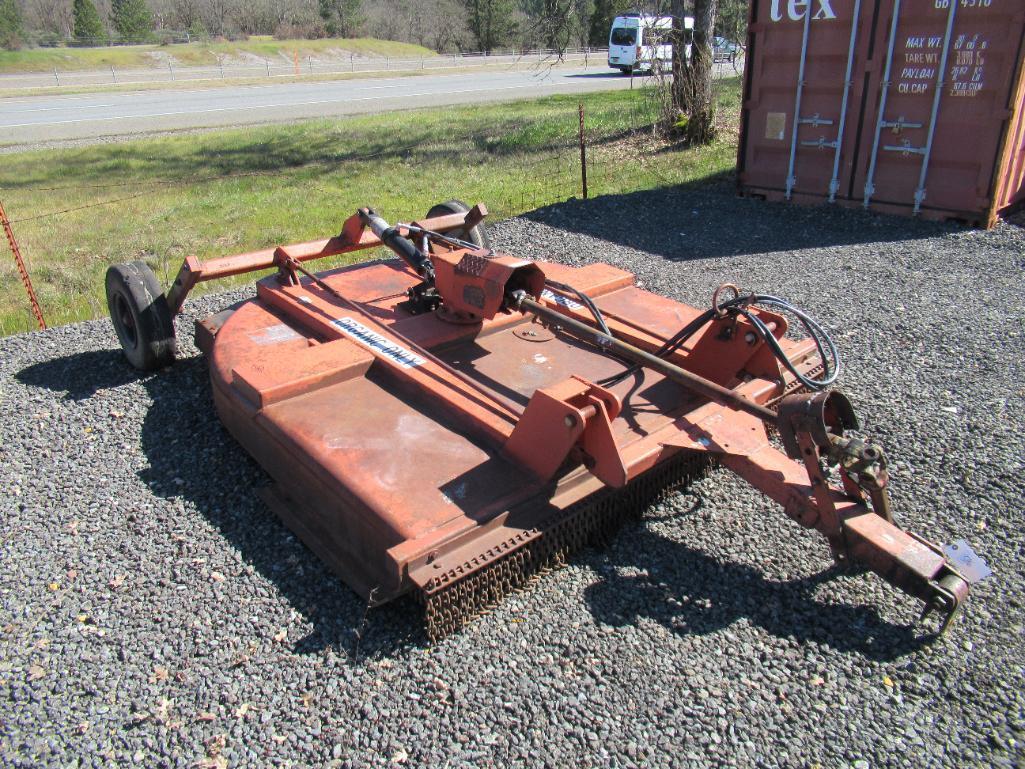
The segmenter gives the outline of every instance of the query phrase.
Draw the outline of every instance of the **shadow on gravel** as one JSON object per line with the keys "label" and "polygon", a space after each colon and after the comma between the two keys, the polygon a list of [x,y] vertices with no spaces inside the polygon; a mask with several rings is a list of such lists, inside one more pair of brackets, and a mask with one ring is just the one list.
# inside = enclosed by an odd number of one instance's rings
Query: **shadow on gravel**
{"label": "shadow on gravel", "polygon": [[[202,356],[185,359],[154,375],[140,375],[125,362],[120,350],[110,349],[75,354],[26,367],[15,375],[20,383],[65,393],[65,398],[85,402],[99,391],[139,383],[150,397],[139,440],[149,466],[138,474],[157,498],[190,502],[220,533],[260,575],[272,583],[292,608],[314,626],[310,633],[296,642],[292,651],[298,654],[316,654],[329,647],[356,659],[393,654],[403,647],[427,642],[419,620],[421,609],[405,598],[367,612],[364,602],[306,548],[262,502],[258,491],[271,480],[219,423],[212,400],[206,363]],[[173,534],[187,534],[187,523]]]}
{"label": "shadow on gravel", "polygon": [[661,256],[672,261],[678,261],[870,243],[888,243],[924,239],[963,229],[957,225],[875,214],[832,206],[809,207],[737,197],[733,171],[708,176],[679,186],[595,197],[587,201],[574,199],[521,214],[523,218]]}
{"label": "shadow on gravel", "polygon": [[[812,595],[818,586],[840,579],[846,572],[835,566],[809,577],[782,582],[766,579],[759,570],[742,564],[718,561],[708,555],[639,527],[618,535],[631,538],[629,554],[643,554],[625,563],[606,562],[596,568],[601,579],[585,591],[591,613],[598,622],[619,627],[634,624],[640,616],[652,619],[681,636],[712,633],[744,619],[778,637],[822,644],[843,652],[857,652],[875,660],[888,661],[908,654],[931,642],[932,636],[917,635],[912,627],[891,624],[880,617],[873,607],[824,603]],[[642,571],[635,575],[624,575],[617,572],[616,565]]]}

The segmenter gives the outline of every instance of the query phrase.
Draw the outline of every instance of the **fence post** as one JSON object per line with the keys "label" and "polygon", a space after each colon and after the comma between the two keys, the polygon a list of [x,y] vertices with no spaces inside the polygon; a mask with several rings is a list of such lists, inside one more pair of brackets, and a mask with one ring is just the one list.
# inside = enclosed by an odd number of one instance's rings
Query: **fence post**
{"label": "fence post", "polygon": [[313,72],[313,67],[312,56],[309,56],[308,59],[309,70],[312,75]]}
{"label": "fence post", "polygon": [[223,61],[222,59],[219,55],[217,58],[220,73],[220,77],[223,81],[224,77],[223,66]]}
{"label": "fence post", "polygon": [[8,218],[1,202],[0,203],[0,224],[3,228],[15,259],[16,265],[31,304],[33,314],[41,330],[46,330],[47,327],[36,295],[11,226],[11,222]]}
{"label": "fence post", "polygon": [[582,196],[584,200],[588,200],[587,172],[586,165],[586,151],[584,121],[584,110],[583,103],[579,102],[579,135],[580,157],[581,168]]}
{"label": "fence post", "polygon": [[266,75],[269,79],[270,76],[269,67],[269,60],[265,60],[266,74]]}
{"label": "fence post", "polygon": [[111,65],[112,80],[116,85],[117,81],[115,70],[113,65]]}
{"label": "fence post", "polygon": [[60,84],[60,83],[56,67],[54,67],[54,75],[56,82],[56,84],[59,88]]}
{"label": "fence post", "polygon": [[350,52],[350,71],[354,73],[354,54]]}
{"label": "fence post", "polygon": [[170,73],[170,77],[171,81],[174,81],[175,79],[172,62],[170,58],[169,57],[167,61],[168,63],[168,68]]}

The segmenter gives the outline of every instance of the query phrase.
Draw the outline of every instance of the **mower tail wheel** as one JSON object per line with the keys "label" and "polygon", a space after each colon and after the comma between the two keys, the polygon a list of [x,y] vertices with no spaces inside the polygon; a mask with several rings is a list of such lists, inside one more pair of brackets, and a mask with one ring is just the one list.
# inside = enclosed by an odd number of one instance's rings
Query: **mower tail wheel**
{"label": "mower tail wheel", "polygon": [[[485,229],[483,222],[482,222],[469,229],[465,228],[450,231],[446,233],[456,238],[470,242],[482,249],[491,249],[490,239]],[[453,199],[433,206],[427,213],[427,218],[457,213],[466,213],[471,209],[465,202]]]}
{"label": "mower tail wheel", "polygon": [[136,368],[143,371],[153,371],[173,363],[176,351],[176,342],[171,314],[166,299],[152,270],[142,260],[126,264],[114,264],[107,269],[105,284],[109,313],[126,358]]}

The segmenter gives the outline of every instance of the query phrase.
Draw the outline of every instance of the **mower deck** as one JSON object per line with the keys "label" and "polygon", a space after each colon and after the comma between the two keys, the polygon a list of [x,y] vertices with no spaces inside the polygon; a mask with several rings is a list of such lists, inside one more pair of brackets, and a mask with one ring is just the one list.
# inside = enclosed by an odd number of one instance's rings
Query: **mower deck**
{"label": "mower deck", "polygon": [[[397,261],[354,266],[317,276],[354,303],[357,313],[308,280],[286,287],[274,275],[258,282],[258,296],[216,322],[203,324],[198,337],[209,357],[215,402],[223,423],[277,482],[267,500],[302,540],[367,600],[380,604],[414,588],[425,590],[437,579],[484,565],[490,552],[520,538],[522,544],[546,531],[570,507],[605,487],[583,467],[570,468],[554,481],[540,481],[524,467],[504,457],[487,432],[476,428],[426,390],[407,386],[351,337],[352,332],[368,341],[390,329],[435,354],[437,358],[522,412],[535,392],[577,376],[594,382],[622,371],[623,364],[588,345],[519,315],[502,315],[479,324],[463,325],[440,320],[436,314],[411,315],[400,306],[415,278]],[[657,440],[661,430],[668,441],[678,439],[677,420],[708,403],[655,372],[646,369],[611,388],[625,406],[611,424],[616,444],[638,464],[638,473],[692,452]],[[542,263],[546,275],[572,283],[593,298],[606,317],[621,318],[666,338],[699,313],[695,309],[636,288],[631,274],[602,264],[576,269]],[[704,368],[728,385],[738,374],[708,359]],[[780,384],[766,381],[757,389],[762,402],[781,393]],[[571,314],[577,303],[552,296],[548,303]],[[418,357],[399,343],[391,353],[396,361]],[[809,344],[789,343],[792,357],[810,356]],[[473,404],[501,428],[502,419],[484,404]]]}
{"label": "mower deck", "polygon": [[[331,239],[201,262],[189,256],[167,294],[161,295],[152,272],[142,262],[111,267],[107,275],[108,305],[127,358],[149,371],[172,362],[175,348],[171,319],[197,282],[273,267],[277,272],[257,282],[257,297],[197,323],[197,343],[209,358],[215,404],[223,423],[275,480],[265,499],[310,548],[372,605],[414,591],[424,603],[429,637],[436,638],[457,629],[515,587],[641,512],[654,500],[718,462],[779,503],[788,517],[824,535],[837,561],[861,563],[943,615],[946,630],[974,583],[989,571],[964,542],[949,551],[900,529],[889,507],[887,462],[882,448],[852,433],[859,426],[851,402],[830,386],[838,374],[839,353],[823,327],[785,300],[721,285],[705,311],[639,289],[630,273],[600,263],[578,268],[514,258],[491,249],[481,225],[487,209],[451,201],[433,207],[426,220],[393,227],[371,209],[359,209]],[[312,274],[302,263],[384,244],[400,258]],[[808,336],[789,340],[784,312],[798,319]]]}

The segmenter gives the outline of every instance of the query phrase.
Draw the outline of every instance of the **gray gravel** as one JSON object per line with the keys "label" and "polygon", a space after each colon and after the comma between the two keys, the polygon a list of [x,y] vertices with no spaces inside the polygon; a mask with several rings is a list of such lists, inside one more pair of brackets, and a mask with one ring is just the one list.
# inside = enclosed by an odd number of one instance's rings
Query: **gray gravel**
{"label": "gray gravel", "polygon": [[[413,606],[405,600],[370,612],[276,521],[256,497],[266,478],[214,419],[204,363],[186,343],[186,360],[158,376],[139,378],[122,363],[108,322],[86,323],[0,340],[0,703],[0,764],[7,766],[373,766],[762,766],[766,767],[1013,766],[1024,754],[1023,533],[1023,230],[1005,224],[990,233],[835,210],[791,208],[743,200],[714,185],[567,203],[493,226],[497,242],[510,252],[582,263],[599,258],[635,271],[647,287],[701,305],[721,280],[789,297],[834,330],[847,365],[842,384],[894,461],[894,503],[904,525],[938,540],[968,538],[998,575],[977,587],[963,620],[948,638],[930,644],[911,626],[918,606],[874,577],[834,572],[824,544],[726,473],[716,473],[623,531],[607,549],[587,552],[456,636],[430,648],[412,622]],[[232,295],[195,301],[191,316],[228,303]]]}

